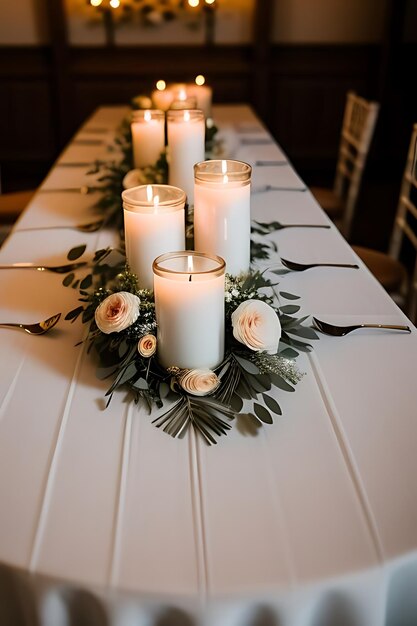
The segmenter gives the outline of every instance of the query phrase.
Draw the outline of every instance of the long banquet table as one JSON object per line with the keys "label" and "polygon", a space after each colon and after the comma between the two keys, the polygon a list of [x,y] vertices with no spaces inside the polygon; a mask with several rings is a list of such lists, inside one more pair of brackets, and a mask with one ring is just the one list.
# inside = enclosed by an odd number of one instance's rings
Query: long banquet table
{"label": "long banquet table", "polygon": [[[150,417],[119,392],[105,411],[103,397],[109,381],[99,381],[83,345],[75,347],[86,329],[62,320],[55,330],[40,338],[14,330],[0,329],[0,624],[75,624],[259,626],[354,626],[417,624],[417,331],[410,334],[364,330],[339,339],[322,335],[311,353],[299,356],[299,367],[306,374],[293,393],[277,392],[284,415],[251,433],[243,421],[215,446],[208,447],[190,430],[184,440],[173,439],[153,426]],[[64,227],[94,219],[93,205],[98,196],[50,190],[91,184],[87,166],[68,165],[106,157],[106,142],[110,142],[127,108],[101,107],[88,119],[65,149],[0,251],[0,264],[19,262],[61,264],[70,248],[85,242],[87,255],[116,241],[112,231],[84,234]],[[331,230],[285,229],[269,235],[283,257],[302,262],[358,262],[361,269],[319,268],[280,277],[280,289],[299,295],[303,313],[338,323],[408,323],[406,318],[371,275],[332,224]],[[230,156],[253,164],[252,217],[258,221],[325,224],[330,223],[283,153],[248,106],[215,106],[214,116]],[[0,271],[0,321],[33,322],[76,307],[77,291],[62,286],[62,275],[24,270]],[[280,267],[279,256],[274,254],[263,266]],[[287,190],[266,190],[268,184]],[[277,162],[262,167],[257,161]]]}

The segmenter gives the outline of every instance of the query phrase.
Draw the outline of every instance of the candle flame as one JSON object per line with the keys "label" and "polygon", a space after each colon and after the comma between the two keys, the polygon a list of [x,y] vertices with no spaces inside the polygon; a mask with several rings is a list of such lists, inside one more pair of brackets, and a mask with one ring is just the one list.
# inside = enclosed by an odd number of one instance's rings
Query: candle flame
{"label": "candle flame", "polygon": [[155,195],[153,200],[154,202],[154,207],[156,213],[159,205],[159,195]]}
{"label": "candle flame", "polygon": [[156,86],[157,90],[162,91],[164,91],[166,87],[166,82],[163,80],[158,80],[156,84]]}
{"label": "candle flame", "polygon": [[185,122],[189,122],[190,120],[190,115],[189,111],[185,111],[184,114],[184,120]]}
{"label": "candle flame", "polygon": [[193,271],[193,259],[191,255],[188,255],[187,260],[187,268],[188,273],[192,273]]}
{"label": "candle flame", "polygon": [[184,101],[187,99],[187,95],[185,89],[182,89],[182,87],[179,91],[178,98],[179,100]]}
{"label": "candle flame", "polygon": [[200,86],[204,85],[205,81],[205,77],[202,75],[198,75],[195,79],[195,81],[196,85]]}
{"label": "candle flame", "polygon": [[205,3],[209,5],[210,5],[214,4],[216,0],[205,0]]}
{"label": "candle flame", "polygon": [[223,178],[223,182],[224,184],[228,183],[229,179],[228,175],[224,175]]}
{"label": "candle flame", "polygon": [[117,8],[120,6],[120,0],[110,0],[110,5],[111,7],[116,9]]}
{"label": "candle flame", "polygon": [[227,162],[226,160],[222,160],[221,162],[221,166],[222,174],[226,174],[227,172]]}
{"label": "candle flame", "polygon": [[198,7],[199,5],[200,0],[188,0],[188,3],[190,7]]}
{"label": "candle flame", "polygon": [[90,0],[90,4],[95,7],[97,7],[101,5],[102,1],[103,0]]}
{"label": "candle flame", "polygon": [[153,190],[152,185],[147,185],[147,191],[146,189],[147,197],[148,202],[152,202],[153,198]]}
{"label": "candle flame", "polygon": [[151,112],[152,111],[146,110],[144,114],[144,119],[147,123],[148,122],[152,120],[152,116]]}

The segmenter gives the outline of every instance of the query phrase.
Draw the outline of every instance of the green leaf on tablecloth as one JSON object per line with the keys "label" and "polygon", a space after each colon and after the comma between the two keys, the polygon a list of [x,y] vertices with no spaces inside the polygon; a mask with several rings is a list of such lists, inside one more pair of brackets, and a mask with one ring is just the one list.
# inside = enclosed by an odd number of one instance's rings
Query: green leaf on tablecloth
{"label": "green leaf on tablecloth", "polygon": [[84,307],[80,306],[67,313],[64,319],[68,321],[75,321],[80,314],[84,311]]}
{"label": "green leaf on tablecloth", "polygon": [[278,415],[282,415],[282,411],[279,405],[275,399],[270,396],[266,394],[262,395],[264,401],[268,408],[276,414]]}
{"label": "green leaf on tablecloth", "polygon": [[319,338],[316,332],[311,328],[303,326],[301,326],[296,328],[292,328],[286,327],[286,332],[289,334],[298,336],[307,339],[319,339]]}
{"label": "green leaf on tablecloth", "polygon": [[242,400],[237,394],[233,394],[231,399],[230,401],[230,405],[235,412],[238,413],[242,410],[243,406],[243,402]]}
{"label": "green leaf on tablecloth", "polygon": [[296,300],[300,299],[300,296],[289,293],[288,292],[280,291],[279,294],[282,297],[289,300]]}
{"label": "green leaf on tablecloth", "polygon": [[271,373],[271,378],[275,386],[276,386],[285,391],[290,392],[294,392],[295,388],[285,381],[283,377],[277,374],[273,373]]}
{"label": "green leaf on tablecloth", "polygon": [[253,406],[255,414],[263,423],[271,424],[274,422],[273,421],[272,417],[267,409],[263,406],[255,402]]}
{"label": "green leaf on tablecloth", "polygon": [[279,307],[279,309],[280,311],[285,314],[291,315],[297,313],[300,309],[300,307],[296,305],[285,305],[281,307]]}
{"label": "green leaf on tablecloth", "polygon": [[90,274],[89,274],[83,278],[80,284],[80,288],[83,289],[88,289],[92,284],[93,280],[93,276]]}
{"label": "green leaf on tablecloth", "polygon": [[162,381],[159,385],[159,394],[161,398],[165,398],[168,396],[170,389],[169,385],[167,383],[163,382]]}
{"label": "green leaf on tablecloth", "polygon": [[75,275],[73,272],[64,277],[62,283],[65,287],[69,287],[72,283],[74,279]]}
{"label": "green leaf on tablecloth", "polygon": [[87,246],[84,244],[73,248],[68,252],[67,257],[68,260],[73,261],[79,258],[83,255],[85,251]]}

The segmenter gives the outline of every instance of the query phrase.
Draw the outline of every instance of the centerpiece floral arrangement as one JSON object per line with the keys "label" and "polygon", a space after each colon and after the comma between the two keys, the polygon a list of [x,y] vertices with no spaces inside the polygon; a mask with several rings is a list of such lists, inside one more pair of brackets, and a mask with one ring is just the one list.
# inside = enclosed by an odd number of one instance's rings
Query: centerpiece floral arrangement
{"label": "centerpiece floral arrangement", "polygon": [[[226,334],[224,359],[214,370],[200,369],[180,369],[174,364],[166,370],[158,362],[157,351],[158,347],[157,330],[153,292],[138,288],[137,278],[126,265],[123,250],[106,249],[96,252],[91,270],[80,282],[71,274],[64,279],[65,286],[79,287],[81,305],[67,314],[66,319],[74,321],[81,316],[82,322],[88,325],[88,350],[93,350],[98,360],[97,374],[100,379],[111,378],[112,382],[106,394],[109,404],[116,389],[124,387],[131,393],[135,402],[145,404],[150,413],[158,412],[152,422],[173,437],[182,436],[191,425],[210,444],[216,443],[216,437],[227,434],[235,418],[244,416],[256,426],[273,423],[273,415],[282,415],[279,403],[270,393],[273,388],[292,393],[302,376],[295,363],[300,351],[310,351],[311,345],[307,342],[318,338],[314,330],[302,324],[307,317],[295,317],[301,307],[289,302],[298,300],[297,296],[276,289],[278,285],[273,283],[259,271],[237,277],[226,275],[225,300],[225,316]],[[81,255],[85,247],[81,246],[69,253],[71,259]]]}

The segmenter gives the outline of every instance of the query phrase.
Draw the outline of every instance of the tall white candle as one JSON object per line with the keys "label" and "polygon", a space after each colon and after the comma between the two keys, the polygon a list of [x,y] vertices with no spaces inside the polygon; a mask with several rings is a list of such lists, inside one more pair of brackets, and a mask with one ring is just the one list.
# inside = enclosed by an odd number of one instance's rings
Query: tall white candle
{"label": "tall white candle", "polygon": [[156,163],[165,146],[165,115],[163,111],[157,110],[138,110],[133,112],[131,125],[132,137],[133,158],[135,168],[139,168]]}
{"label": "tall white candle", "polygon": [[250,261],[250,191],[251,167],[247,164],[242,162],[229,160],[213,160],[196,164],[195,171],[194,237],[196,250],[221,256],[226,262],[226,272],[235,275],[249,271]]}
{"label": "tall white candle", "polygon": [[174,98],[174,95],[171,90],[167,89],[165,81],[159,80],[156,84],[156,89],[152,92],[151,97],[153,104],[156,108],[160,110],[165,111],[169,109]]}
{"label": "tall white candle", "polygon": [[169,183],[183,189],[186,193],[189,205],[193,205],[194,201],[194,179],[193,166],[204,159],[205,149],[205,126],[203,113],[199,110],[187,110],[183,111],[173,110],[167,111],[167,122],[169,157]]}
{"label": "tall white candle", "polygon": [[153,289],[153,277],[152,264],[156,257],[172,250],[183,249],[185,245],[185,216],[184,212],[185,194],[181,189],[166,185],[143,185],[125,190],[122,194],[124,214],[126,253],[128,263],[132,271],[137,275],[140,288]]}
{"label": "tall white candle", "polygon": [[196,107],[202,110],[206,119],[211,118],[212,112],[212,88],[205,84],[205,79],[203,75],[198,75],[195,80],[194,84],[187,85],[186,89],[188,94],[196,97]]}
{"label": "tall white candle", "polygon": [[225,321],[224,298],[224,281],[225,265],[223,259],[190,251],[167,253],[154,261],[154,273],[155,310],[158,326],[157,343],[157,353],[160,364],[166,368],[173,366],[190,369],[199,368],[215,368],[224,358],[224,331]]}

